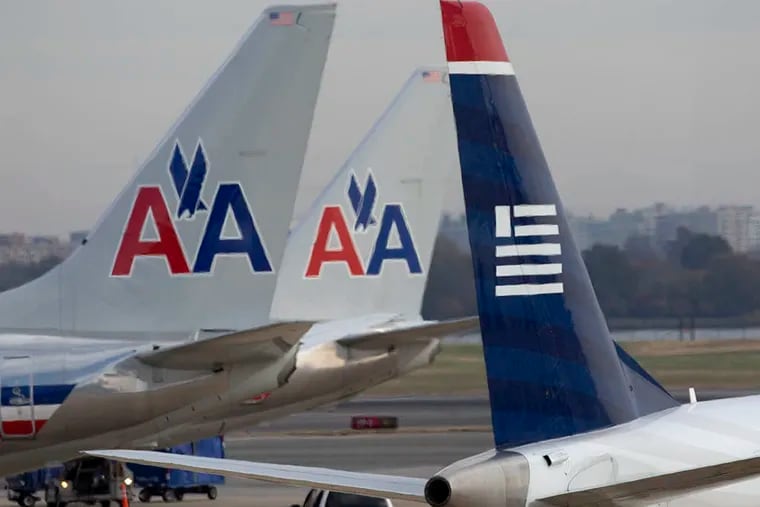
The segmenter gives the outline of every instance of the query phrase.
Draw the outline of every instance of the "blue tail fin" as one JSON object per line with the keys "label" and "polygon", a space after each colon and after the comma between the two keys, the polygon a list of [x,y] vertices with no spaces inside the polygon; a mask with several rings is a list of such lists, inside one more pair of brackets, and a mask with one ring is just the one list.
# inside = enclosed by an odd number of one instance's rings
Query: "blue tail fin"
{"label": "blue tail fin", "polygon": [[[651,409],[639,406],[636,387],[654,380],[633,367],[622,362],[610,335],[580,254],[573,241],[562,206],[494,20],[487,8],[479,3],[441,0],[453,108],[456,124],[468,228],[474,268],[496,447],[512,446],[585,432],[633,420]],[[658,410],[675,403],[665,392],[666,403],[658,396]],[[635,383],[630,371],[637,374]]]}

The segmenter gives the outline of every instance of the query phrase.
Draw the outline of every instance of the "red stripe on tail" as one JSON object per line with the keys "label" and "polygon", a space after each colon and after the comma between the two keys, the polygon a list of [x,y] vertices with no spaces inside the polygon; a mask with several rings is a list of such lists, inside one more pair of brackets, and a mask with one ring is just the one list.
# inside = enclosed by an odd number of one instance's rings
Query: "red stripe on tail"
{"label": "red stripe on tail", "polygon": [[444,35],[448,62],[479,61],[487,61],[508,62],[509,60],[494,19],[487,7],[478,2],[461,2],[457,0],[440,0]]}
{"label": "red stripe on tail", "polygon": [[2,434],[9,436],[24,436],[34,434],[40,431],[47,421],[45,420],[36,420],[33,425],[32,421],[28,420],[18,420],[14,421],[2,421]]}

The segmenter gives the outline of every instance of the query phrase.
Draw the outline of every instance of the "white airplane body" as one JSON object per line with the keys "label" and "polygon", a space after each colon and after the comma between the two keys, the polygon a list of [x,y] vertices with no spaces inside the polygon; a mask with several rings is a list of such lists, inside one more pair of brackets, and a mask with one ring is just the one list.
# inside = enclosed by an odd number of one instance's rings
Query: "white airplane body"
{"label": "white airplane body", "polygon": [[[502,451],[492,450],[451,465],[436,475],[452,489],[451,499],[442,505],[501,505],[506,494],[517,505],[633,505],[715,507],[756,505],[760,489],[760,478],[751,478],[760,474],[760,407],[760,395],[687,404],[643,417],[625,424],[588,433],[517,447]],[[423,498],[426,481],[420,480],[418,484]]]}
{"label": "white airplane body", "polygon": [[731,507],[757,505],[760,494],[760,397],[755,396],[681,404],[612,340],[581,256],[573,240],[563,208],[493,17],[485,6],[474,1],[440,0],[464,195],[492,417],[494,449],[447,466],[429,479],[136,451],[102,450],[88,453],[120,460],[180,468],[331,490],[425,502],[434,507],[647,506]]}

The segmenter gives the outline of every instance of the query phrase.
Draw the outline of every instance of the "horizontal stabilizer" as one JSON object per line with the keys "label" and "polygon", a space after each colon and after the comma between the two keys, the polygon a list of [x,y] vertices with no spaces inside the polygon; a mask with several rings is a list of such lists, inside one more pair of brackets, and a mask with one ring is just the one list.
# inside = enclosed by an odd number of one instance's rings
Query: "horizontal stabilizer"
{"label": "horizontal stabilizer", "polygon": [[297,343],[314,323],[308,322],[291,322],[273,324],[254,329],[231,333],[203,340],[173,345],[138,355],[139,359],[150,366],[173,369],[196,370],[214,368],[227,364],[260,362],[267,363],[280,358]]}
{"label": "horizontal stabilizer", "polygon": [[580,491],[571,492],[541,499],[542,504],[567,507],[593,505],[597,506],[630,505],[652,505],[670,498],[701,490],[714,488],[760,475],[760,456],[746,459],[713,465],[667,474]]}
{"label": "horizontal stabilizer", "polygon": [[452,320],[442,322],[426,323],[417,326],[346,337],[337,341],[341,345],[357,349],[375,349],[398,345],[409,344],[416,341],[426,341],[437,338],[478,330],[479,322],[479,317],[470,317],[462,319]]}
{"label": "horizontal stabilizer", "polygon": [[323,488],[334,491],[423,502],[426,479],[335,470],[323,468],[259,463],[237,460],[173,454],[150,451],[118,450],[86,450],[86,454],[119,461],[199,472],[207,472],[232,477],[244,478],[304,487]]}

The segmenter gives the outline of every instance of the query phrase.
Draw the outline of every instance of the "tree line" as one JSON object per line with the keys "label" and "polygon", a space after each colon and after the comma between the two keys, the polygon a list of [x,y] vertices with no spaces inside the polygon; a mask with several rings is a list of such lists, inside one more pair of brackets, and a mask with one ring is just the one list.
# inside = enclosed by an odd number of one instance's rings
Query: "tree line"
{"label": "tree line", "polygon": [[[734,251],[722,237],[694,233],[684,228],[679,228],[675,238],[662,248],[655,247],[648,238],[635,236],[628,239],[624,246],[597,244],[582,252],[583,258],[604,314],[609,319],[681,319],[708,318],[721,319],[741,317],[756,321],[760,318],[760,259]],[[462,252],[446,237],[439,237],[434,253],[422,315],[428,318],[452,318],[475,314],[475,294],[469,252]]]}
{"label": "tree line", "polygon": [[[663,248],[655,248],[645,237],[630,237],[623,247],[599,244],[581,252],[602,308],[607,319],[710,318],[760,318],[760,259],[733,251],[726,241],[720,237],[694,233],[682,227],[674,239]],[[463,251],[449,238],[439,235],[435,246],[422,309],[423,317],[431,319],[457,318],[477,314],[472,266],[469,252]],[[40,276],[60,262],[59,258],[52,257],[33,264],[10,263],[0,264],[0,291],[11,289]]]}

